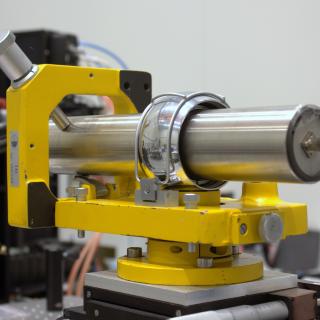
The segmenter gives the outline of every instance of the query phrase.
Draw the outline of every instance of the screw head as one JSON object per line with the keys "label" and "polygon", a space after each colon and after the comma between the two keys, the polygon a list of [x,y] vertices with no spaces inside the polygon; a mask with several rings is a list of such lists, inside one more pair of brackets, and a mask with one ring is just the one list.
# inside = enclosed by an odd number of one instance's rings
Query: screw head
{"label": "screw head", "polygon": [[201,257],[197,259],[197,267],[200,268],[209,268],[213,267],[213,258],[205,257]]}
{"label": "screw head", "polygon": [[69,186],[66,190],[70,198],[71,197],[75,197],[77,201],[85,201],[87,197],[88,193],[88,189],[83,187],[81,187]]}
{"label": "screw head", "polygon": [[182,315],[182,314],[181,310],[177,309],[179,310],[176,310],[176,317],[178,317]]}
{"label": "screw head", "polygon": [[190,193],[186,193],[185,195],[184,193],[183,199],[185,206],[186,209],[196,209],[198,204],[200,200],[200,198],[199,194]]}
{"label": "screw head", "polygon": [[276,213],[270,213],[272,214],[267,214],[261,217],[259,225],[259,233],[261,238],[266,242],[270,243],[279,241],[281,239],[283,231],[283,222],[281,217]]}
{"label": "screw head", "polygon": [[83,230],[78,230],[77,233],[78,238],[81,239],[85,238],[85,231]]}
{"label": "screw head", "polygon": [[193,253],[196,252],[197,246],[197,244],[192,242],[189,242],[188,245],[188,251],[189,253]]}
{"label": "screw head", "polygon": [[142,248],[140,247],[131,247],[127,248],[127,257],[130,258],[141,258],[142,256]]}
{"label": "screw head", "polygon": [[247,225],[244,223],[243,222],[240,226],[240,234],[243,235],[247,232]]}
{"label": "screw head", "polygon": [[81,187],[77,187],[75,190],[75,196],[77,201],[85,201],[87,197],[88,193],[88,189],[86,188]]}
{"label": "screw head", "polygon": [[232,254],[235,255],[239,255],[241,253],[240,246],[232,246]]}

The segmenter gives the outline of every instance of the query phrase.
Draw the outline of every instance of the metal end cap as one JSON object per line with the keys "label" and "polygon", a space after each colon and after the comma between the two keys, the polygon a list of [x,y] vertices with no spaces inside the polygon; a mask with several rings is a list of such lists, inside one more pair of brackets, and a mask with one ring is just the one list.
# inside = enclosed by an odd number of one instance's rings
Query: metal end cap
{"label": "metal end cap", "polygon": [[7,31],[0,31],[0,54],[2,54],[14,43],[16,38],[15,35],[9,30],[5,30]]}

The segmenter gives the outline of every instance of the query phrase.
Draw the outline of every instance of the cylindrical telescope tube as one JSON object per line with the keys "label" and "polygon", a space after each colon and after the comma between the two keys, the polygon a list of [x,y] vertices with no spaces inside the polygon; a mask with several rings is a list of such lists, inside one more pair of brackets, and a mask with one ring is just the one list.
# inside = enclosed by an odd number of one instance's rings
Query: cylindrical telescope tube
{"label": "cylindrical telescope tube", "polygon": [[80,130],[73,130],[69,132],[65,132],[57,128],[55,124],[50,120],[49,124],[50,154],[50,170],[54,173],[75,174],[77,173],[103,175],[123,175],[130,176],[134,175],[134,151],[135,133],[140,117],[139,113],[138,115],[100,116],[83,116],[70,118],[74,127]]}
{"label": "cylindrical telescope tube", "polygon": [[[315,150],[308,145],[310,134],[315,140],[320,139],[320,108],[310,105],[300,106],[260,108],[207,110],[190,114],[184,125],[180,138],[180,155],[184,168],[190,177],[194,178],[239,181],[309,182],[314,182],[320,180],[320,152]],[[50,122],[50,168],[52,172],[72,174],[76,173],[91,174],[120,175],[134,175],[134,150],[135,132],[141,115],[126,115],[124,116],[99,116],[73,117],[72,122],[76,127],[81,128],[82,132],[63,132]]]}
{"label": "cylindrical telescope tube", "polygon": [[320,140],[320,111],[319,107],[308,105],[306,106],[259,108],[231,109],[204,111],[199,113],[186,124],[186,129],[181,137],[181,144],[182,157],[185,161],[186,170],[194,176],[210,179],[241,181],[267,181],[290,182],[314,182],[320,180],[320,152],[314,152],[308,155],[303,147],[304,140],[311,133]]}

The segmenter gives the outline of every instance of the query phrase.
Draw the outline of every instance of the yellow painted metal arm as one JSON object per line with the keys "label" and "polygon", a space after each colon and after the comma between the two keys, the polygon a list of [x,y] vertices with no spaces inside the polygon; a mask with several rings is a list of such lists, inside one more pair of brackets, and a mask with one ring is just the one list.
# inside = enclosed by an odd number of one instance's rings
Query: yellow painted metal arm
{"label": "yellow painted metal arm", "polygon": [[[259,232],[260,219],[266,214],[277,213],[282,219],[284,228],[282,235],[283,239],[291,235],[297,235],[307,232],[307,218],[306,205],[282,201],[278,196],[277,185],[273,183],[245,183],[243,187],[243,194],[240,200],[224,199],[220,202],[219,191],[207,193],[212,199],[216,196],[219,201],[211,204],[204,203],[195,209],[186,209],[183,204],[178,207],[151,207],[135,205],[132,198],[106,199],[93,199],[78,202],[74,199],[61,199],[56,205],[56,227],[95,231],[107,233],[140,236],[161,240],[210,244],[217,246],[249,244],[264,242]],[[241,232],[241,225],[246,225],[246,232]]]}
{"label": "yellow painted metal arm", "polygon": [[48,121],[51,113],[66,95],[73,94],[110,96],[115,105],[116,113],[135,113],[136,109],[134,104],[121,88],[120,78],[121,70],[51,65],[42,65],[34,78],[19,89],[10,88],[7,93],[7,136],[9,141],[7,149],[8,177],[8,202],[9,224],[20,227],[34,227],[55,226],[54,214],[55,198],[51,193],[49,187],[49,152]]}

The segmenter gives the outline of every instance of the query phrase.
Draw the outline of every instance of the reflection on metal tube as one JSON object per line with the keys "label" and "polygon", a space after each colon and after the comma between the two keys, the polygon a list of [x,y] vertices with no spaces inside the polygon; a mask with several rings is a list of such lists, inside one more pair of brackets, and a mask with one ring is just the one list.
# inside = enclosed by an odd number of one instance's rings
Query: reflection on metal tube
{"label": "reflection on metal tube", "polygon": [[224,110],[204,111],[191,118],[181,139],[183,156],[187,170],[193,175],[201,177],[239,181],[314,182],[320,179],[320,152],[314,152],[309,158],[302,145],[307,134],[312,132],[316,137],[320,137],[320,112],[318,107],[309,105],[307,106],[298,106],[263,108],[230,109]]}
{"label": "reflection on metal tube", "polygon": [[[320,154],[314,147],[314,143],[309,142],[310,132],[315,138],[320,138],[320,112],[317,106],[300,106],[261,108],[208,110],[192,114],[186,122],[180,137],[180,148],[183,164],[186,170],[191,176],[206,179],[245,181],[311,182],[318,181],[320,177]],[[134,175],[134,138],[140,115],[125,115],[123,116],[100,116],[72,117],[72,122],[78,127],[83,128],[83,132],[62,132],[50,121],[50,168],[52,172],[71,174],[77,173],[115,175]],[[306,150],[307,145],[311,145],[310,149]]]}

